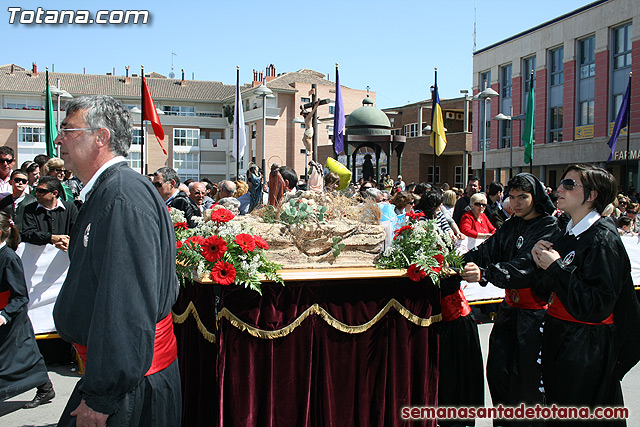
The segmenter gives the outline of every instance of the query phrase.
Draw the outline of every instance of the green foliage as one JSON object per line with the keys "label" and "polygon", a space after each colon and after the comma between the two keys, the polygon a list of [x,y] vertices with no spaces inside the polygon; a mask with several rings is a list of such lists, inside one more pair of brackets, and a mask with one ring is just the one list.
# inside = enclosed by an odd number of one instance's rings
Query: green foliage
{"label": "green foliage", "polygon": [[345,246],[346,245],[339,242],[341,241],[340,237],[333,237],[333,243],[332,247],[333,255],[336,258],[340,255],[341,251]]}

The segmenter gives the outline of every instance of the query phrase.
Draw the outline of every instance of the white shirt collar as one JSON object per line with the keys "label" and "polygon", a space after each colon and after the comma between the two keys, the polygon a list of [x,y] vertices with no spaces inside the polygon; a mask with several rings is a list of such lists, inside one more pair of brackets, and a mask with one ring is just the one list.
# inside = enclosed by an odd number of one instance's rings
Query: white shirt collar
{"label": "white shirt collar", "polygon": [[588,229],[602,217],[597,211],[593,210],[587,214],[581,221],[574,225],[573,220],[570,220],[568,224],[566,229],[567,233],[571,234],[577,237]]}
{"label": "white shirt collar", "polygon": [[166,205],[170,205],[168,204],[176,197],[180,190],[178,189],[175,190],[175,191],[165,202]]}
{"label": "white shirt collar", "polygon": [[6,241],[2,241],[4,242],[0,243],[0,249],[4,247],[5,245],[6,247]]}
{"label": "white shirt collar", "polygon": [[41,204],[38,203],[37,208],[43,207],[42,208],[50,211],[59,208],[66,209],[61,199],[58,199],[57,201],[57,205],[52,209],[50,209]]}
{"label": "white shirt collar", "polygon": [[100,175],[108,168],[117,163],[124,162],[127,160],[122,156],[116,156],[103,164],[87,183],[81,191],[80,194],[80,199],[84,202],[86,202],[87,194],[91,191],[93,186]]}

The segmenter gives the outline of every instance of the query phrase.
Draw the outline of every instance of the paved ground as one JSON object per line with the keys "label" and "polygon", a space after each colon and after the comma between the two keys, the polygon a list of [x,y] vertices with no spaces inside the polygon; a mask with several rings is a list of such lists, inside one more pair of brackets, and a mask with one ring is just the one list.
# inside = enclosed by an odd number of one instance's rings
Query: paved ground
{"label": "paved ground", "polygon": [[[79,378],[73,365],[51,366],[49,372],[56,391],[56,397],[52,402],[30,410],[21,409],[22,405],[32,399],[35,394],[35,390],[18,396],[0,404],[0,427],[46,427],[55,426],[59,417],[74,386]],[[640,426],[640,399],[635,398],[640,394],[640,365],[638,365],[623,379],[623,390],[631,417],[628,421],[629,426]],[[488,338],[492,324],[480,324],[479,328],[483,352],[486,360]],[[493,425],[490,420],[477,420],[476,427],[489,427]],[[488,388],[485,392],[486,400],[486,406],[491,406]]]}

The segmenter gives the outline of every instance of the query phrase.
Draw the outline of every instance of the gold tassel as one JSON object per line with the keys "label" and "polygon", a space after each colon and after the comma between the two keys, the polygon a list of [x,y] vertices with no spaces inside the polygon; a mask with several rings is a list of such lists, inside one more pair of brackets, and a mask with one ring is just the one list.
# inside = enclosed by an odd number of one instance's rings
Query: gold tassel
{"label": "gold tassel", "polygon": [[172,310],[172,314],[173,322],[176,323],[181,324],[185,322],[189,315],[191,313],[196,321],[198,329],[206,340],[212,343],[216,343],[216,335],[208,331],[201,321],[200,317],[192,301],[190,301],[188,306],[184,313],[180,315],[175,314]]}
{"label": "gold tassel", "polygon": [[442,315],[440,314],[434,315],[429,318],[422,318],[412,313],[395,299],[391,299],[381,311],[369,321],[361,325],[351,326],[337,320],[317,304],[312,305],[290,324],[283,328],[272,331],[261,330],[245,323],[227,309],[225,306],[217,316],[218,323],[223,318],[227,319],[233,326],[243,331],[247,332],[252,336],[264,339],[271,339],[280,338],[286,336],[292,332],[308,317],[312,315],[318,315],[328,324],[332,327],[342,332],[353,334],[365,332],[378,322],[393,308],[410,322],[422,327],[428,327],[433,323],[441,321]]}

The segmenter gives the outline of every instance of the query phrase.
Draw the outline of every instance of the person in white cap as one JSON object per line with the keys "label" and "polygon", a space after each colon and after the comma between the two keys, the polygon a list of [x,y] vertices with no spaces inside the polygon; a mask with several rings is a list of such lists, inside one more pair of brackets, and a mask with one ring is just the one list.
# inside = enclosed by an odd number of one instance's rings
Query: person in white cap
{"label": "person in white cap", "polygon": [[402,179],[402,175],[398,175],[397,180],[396,182],[395,180],[394,187],[400,188],[399,189],[399,191],[405,191],[406,187],[406,185],[404,181]]}

